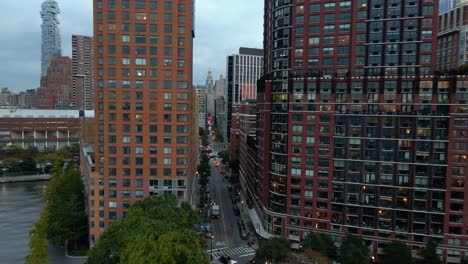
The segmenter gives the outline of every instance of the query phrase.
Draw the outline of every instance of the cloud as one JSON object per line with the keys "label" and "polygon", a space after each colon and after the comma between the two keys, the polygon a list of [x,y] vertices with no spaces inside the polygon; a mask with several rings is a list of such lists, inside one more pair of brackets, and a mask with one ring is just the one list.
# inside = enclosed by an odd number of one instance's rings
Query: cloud
{"label": "cloud", "polygon": [[259,0],[237,0],[234,6],[232,0],[206,0],[196,2],[196,37],[194,41],[194,84],[204,84],[207,72],[210,67],[213,72],[214,79],[217,79],[220,74],[226,75],[226,56],[237,53],[240,47],[262,48],[263,32],[263,1]]}
{"label": "cloud", "polygon": [[[240,47],[262,48],[263,16],[263,0],[196,0],[196,22],[194,46],[194,84],[204,84],[208,68],[212,69],[215,81],[220,74],[226,75],[226,56],[237,53]],[[2,11],[2,24],[0,38],[2,45],[0,52],[0,87],[9,87],[12,91],[17,91],[35,88],[39,85],[40,74],[41,24],[40,11],[42,0],[24,0],[20,1],[0,1],[0,7]],[[93,35],[93,17],[92,0],[57,0],[61,11],[59,17],[63,56],[71,56],[71,34]]]}

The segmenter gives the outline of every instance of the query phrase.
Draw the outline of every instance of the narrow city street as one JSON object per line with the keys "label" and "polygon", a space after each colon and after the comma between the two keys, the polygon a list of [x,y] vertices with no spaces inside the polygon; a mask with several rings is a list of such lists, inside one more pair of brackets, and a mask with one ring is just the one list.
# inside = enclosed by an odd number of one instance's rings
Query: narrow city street
{"label": "narrow city street", "polygon": [[[246,238],[242,239],[239,225],[243,224],[240,216],[236,216],[229,189],[228,173],[227,170],[222,168],[221,161],[217,155],[223,148],[210,140],[213,151],[209,156],[215,156],[210,160],[211,174],[209,182],[210,187],[209,196],[213,202],[219,205],[220,209],[220,218],[211,220],[213,238],[211,250],[211,241],[208,241],[207,252],[213,260],[218,260],[223,256],[228,257],[241,263],[246,263],[254,257],[255,249],[248,245]],[[215,161],[220,165],[218,167],[214,166]],[[223,169],[227,174],[220,174]]]}

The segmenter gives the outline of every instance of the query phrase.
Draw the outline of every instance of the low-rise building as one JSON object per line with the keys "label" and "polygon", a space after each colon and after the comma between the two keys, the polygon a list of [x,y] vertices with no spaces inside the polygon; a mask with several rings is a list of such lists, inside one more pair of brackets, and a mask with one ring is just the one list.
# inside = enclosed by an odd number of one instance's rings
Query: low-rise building
{"label": "low-rise building", "polygon": [[80,116],[78,110],[40,110],[18,109],[0,109],[0,144],[9,145],[13,144],[25,148],[29,146],[37,147],[40,151],[57,149],[74,144],[79,142],[81,133]]}

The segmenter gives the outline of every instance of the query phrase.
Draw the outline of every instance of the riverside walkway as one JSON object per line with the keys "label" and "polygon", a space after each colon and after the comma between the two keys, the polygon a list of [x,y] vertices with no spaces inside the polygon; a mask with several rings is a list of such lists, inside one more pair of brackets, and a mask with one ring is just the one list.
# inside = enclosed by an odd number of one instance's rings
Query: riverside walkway
{"label": "riverside walkway", "polygon": [[36,174],[38,175],[34,175],[14,176],[0,176],[0,183],[4,183],[21,182],[40,181],[45,181],[50,180],[51,176],[50,174]]}

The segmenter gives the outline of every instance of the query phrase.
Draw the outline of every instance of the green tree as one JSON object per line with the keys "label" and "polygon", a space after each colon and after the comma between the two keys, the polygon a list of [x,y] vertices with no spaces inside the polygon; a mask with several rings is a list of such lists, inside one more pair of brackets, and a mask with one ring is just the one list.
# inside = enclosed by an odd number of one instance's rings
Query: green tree
{"label": "green tree", "polygon": [[184,263],[208,263],[208,258],[203,250],[193,250],[193,247],[200,248],[204,248],[198,239],[198,236],[193,230],[186,232],[173,231],[163,234],[158,237],[150,232],[144,233],[139,233],[135,238],[133,243],[129,243],[123,250],[121,258],[122,263],[139,264],[149,263],[149,259],[153,263],[169,264]]}
{"label": "green tree", "polygon": [[464,64],[460,66],[456,69],[456,74],[464,75],[468,74],[468,64]]}
{"label": "green tree", "polygon": [[329,235],[322,233],[310,233],[304,238],[303,243],[303,248],[306,250],[310,250],[317,251],[322,255],[333,259],[337,257],[337,249],[332,239]]}
{"label": "green tree", "polygon": [[189,204],[183,202],[179,207],[177,197],[171,196],[158,197],[154,196],[135,203],[129,210],[125,218],[114,223],[109,227],[100,240],[89,252],[89,256],[86,263],[91,264],[132,263],[208,263],[208,259],[198,235],[194,232],[193,227],[199,218],[196,212],[191,209]]}
{"label": "green tree", "polygon": [[279,261],[282,261],[286,259],[290,251],[290,241],[285,238],[275,238],[277,237],[271,239],[262,241],[261,242],[257,251],[256,252],[256,259],[259,263],[263,263],[267,261],[272,261],[275,263]]}
{"label": "green tree", "polygon": [[348,235],[341,246],[340,251],[341,264],[370,264],[370,258],[369,249],[364,240],[359,237],[352,235]]}
{"label": "green tree", "polygon": [[218,157],[221,158],[221,162],[224,164],[227,164],[229,160],[229,155],[227,151],[228,150],[223,150],[219,152],[218,153]]}
{"label": "green tree", "polygon": [[83,236],[87,234],[87,220],[85,212],[84,195],[84,185],[79,171],[73,163],[69,164],[66,169],[60,168],[60,161],[55,161],[54,168],[51,170],[53,175],[46,189],[44,196],[47,203],[46,209],[49,215],[49,220],[47,228],[47,236],[50,241],[55,244],[64,244],[67,240],[74,243],[75,249],[78,240]]}
{"label": "green tree", "polygon": [[40,218],[35,224],[33,229],[29,231],[30,240],[28,244],[29,248],[30,248],[31,252],[26,258],[26,264],[43,264],[48,263],[48,250],[47,231],[48,217],[48,213],[45,209],[41,214]]}
{"label": "green tree", "polygon": [[429,241],[425,248],[421,250],[418,254],[422,259],[417,261],[418,264],[441,264],[443,263],[440,259],[436,252],[437,246],[437,242],[433,241]]}
{"label": "green tree", "polygon": [[209,145],[208,137],[209,131],[206,131],[208,130],[201,128],[203,127],[199,127],[199,137],[200,137],[202,142],[202,146],[206,146],[205,147]]}
{"label": "green tree", "polygon": [[216,142],[219,143],[223,142],[224,138],[223,140],[223,136],[220,130],[216,130],[215,139]]}
{"label": "green tree", "polygon": [[379,263],[386,264],[392,264],[396,263],[401,264],[409,264],[413,263],[411,252],[410,248],[405,244],[401,242],[393,242],[391,243],[386,245],[383,250],[383,254],[381,260],[379,257]]}

